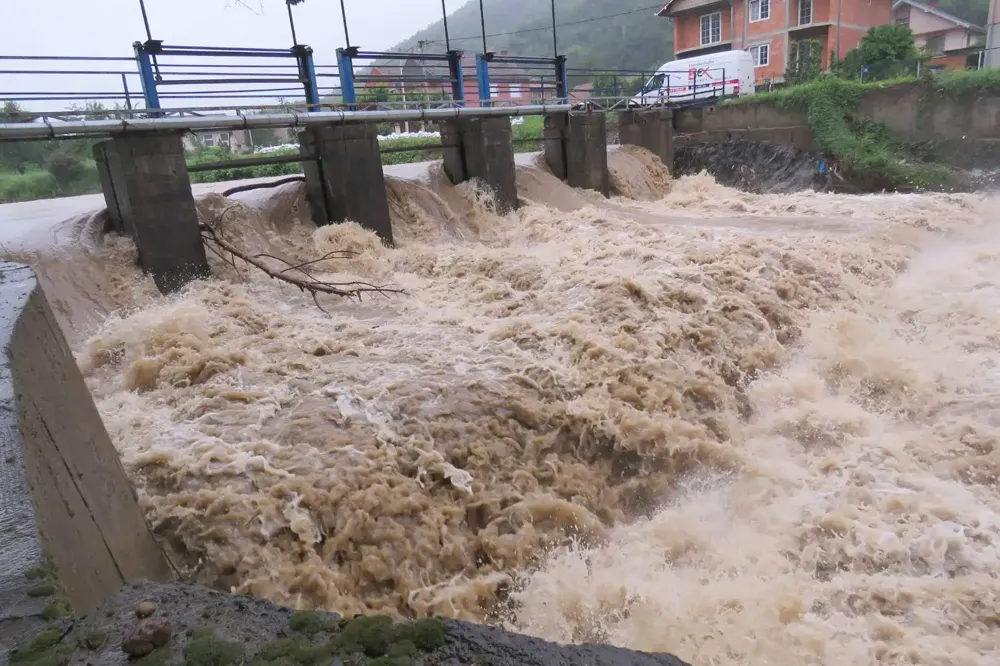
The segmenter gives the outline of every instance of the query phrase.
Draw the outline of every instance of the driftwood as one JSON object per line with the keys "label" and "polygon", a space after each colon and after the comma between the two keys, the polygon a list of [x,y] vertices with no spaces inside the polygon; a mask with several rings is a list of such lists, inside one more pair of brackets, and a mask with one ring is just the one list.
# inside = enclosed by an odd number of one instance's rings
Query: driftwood
{"label": "driftwood", "polygon": [[[266,274],[271,278],[290,284],[311,295],[317,308],[328,314],[318,301],[319,294],[327,294],[361,301],[365,295],[376,295],[405,294],[404,290],[377,285],[359,281],[343,282],[331,282],[322,280],[311,273],[309,269],[316,264],[331,259],[346,259],[358,253],[347,250],[333,251],[319,258],[296,264],[270,254],[262,254],[250,255],[222,237],[213,225],[202,223],[200,228],[203,241],[207,249],[232,267],[240,275],[236,258]],[[221,222],[227,213],[239,207],[233,206],[224,211],[216,222]],[[266,259],[284,265],[280,269],[269,266]]]}

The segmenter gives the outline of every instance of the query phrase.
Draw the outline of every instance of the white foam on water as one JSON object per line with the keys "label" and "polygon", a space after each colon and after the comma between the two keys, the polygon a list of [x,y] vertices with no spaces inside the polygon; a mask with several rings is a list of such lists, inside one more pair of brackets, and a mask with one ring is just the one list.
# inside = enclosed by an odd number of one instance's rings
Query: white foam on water
{"label": "white foam on water", "polygon": [[974,195],[751,195],[724,188],[705,175],[672,181],[645,153],[622,149],[610,155],[616,198],[574,192],[533,165],[517,167],[523,209],[503,217],[476,187],[452,188],[429,166],[418,181],[392,176],[387,182],[397,247],[390,250],[354,223],[313,229],[300,190],[291,189],[253,207],[211,195],[200,200],[200,214],[247,251],[307,262],[339,248],[356,254],[312,267],[325,278],[401,285],[408,294],[357,303],[321,298],[326,315],[293,288],[212,257],[214,277],[169,298],[158,297],[134,265],[134,249],[119,241],[77,248],[75,282],[51,253],[28,255],[64,307],[56,315],[76,329],[79,360],[151,523],[193,580],[304,607],[413,616],[433,613],[492,622],[557,641],[598,641],[677,654],[694,664],[945,664],[987,666],[1000,662],[999,491],[1000,247],[989,200]]}

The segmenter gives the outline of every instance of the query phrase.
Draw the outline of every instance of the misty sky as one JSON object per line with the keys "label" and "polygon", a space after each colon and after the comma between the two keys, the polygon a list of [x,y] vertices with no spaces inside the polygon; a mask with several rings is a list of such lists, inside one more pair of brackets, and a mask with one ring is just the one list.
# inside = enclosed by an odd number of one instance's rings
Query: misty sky
{"label": "misty sky", "polygon": [[[138,0],[0,0],[0,55],[132,56],[132,42],[146,40]],[[153,36],[169,44],[287,48],[292,42],[283,0],[244,0],[251,10],[232,0],[146,0]],[[352,44],[371,50],[385,50],[441,17],[441,0],[345,0]],[[339,0],[309,0],[294,9],[299,42],[313,46],[317,64],[336,64],[335,49],[345,44]],[[92,91],[102,88],[121,90],[120,77],[71,75],[45,76],[0,74],[0,98],[9,93],[41,90]],[[130,63],[79,64],[0,61],[0,69],[68,69],[135,70]],[[68,103],[38,102],[24,104],[31,109],[64,108]],[[467,0],[447,0],[448,11],[453,12]]]}

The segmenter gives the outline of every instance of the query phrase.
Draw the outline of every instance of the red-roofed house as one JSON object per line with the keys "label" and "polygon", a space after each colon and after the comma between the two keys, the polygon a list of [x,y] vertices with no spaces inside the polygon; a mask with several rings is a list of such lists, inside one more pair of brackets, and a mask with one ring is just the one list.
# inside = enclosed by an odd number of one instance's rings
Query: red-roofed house
{"label": "red-roofed house", "polygon": [[831,51],[841,58],[855,47],[870,27],[889,23],[892,15],[892,0],[669,0],[656,15],[673,18],[675,57],[682,58],[735,49],[746,49],[754,55],[756,80],[782,81],[786,67],[790,44],[797,41],[818,40],[823,44],[823,66],[828,68]]}
{"label": "red-roofed house", "polygon": [[893,6],[893,20],[896,24],[908,26],[914,34],[917,47],[935,54],[929,63],[932,68],[951,69],[964,69],[968,67],[977,67],[984,44],[986,32],[984,28],[966,22],[935,7],[933,3],[927,4],[910,0],[898,0]]}

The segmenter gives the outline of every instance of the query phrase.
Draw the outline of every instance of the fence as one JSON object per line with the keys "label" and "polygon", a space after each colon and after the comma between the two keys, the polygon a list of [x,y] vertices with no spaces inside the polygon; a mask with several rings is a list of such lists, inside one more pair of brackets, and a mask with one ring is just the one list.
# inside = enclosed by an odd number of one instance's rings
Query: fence
{"label": "fence", "polygon": [[[214,111],[243,106],[259,108],[288,106],[286,99],[294,99],[296,105],[314,108],[341,95],[336,65],[314,65],[311,48],[301,45],[288,49],[258,49],[211,47],[171,46],[155,40],[134,43],[134,57],[4,56],[0,56],[0,102],[30,103],[47,102],[59,103],[87,116],[88,108],[74,108],[82,103],[91,105],[90,114],[107,112],[122,117],[138,114],[159,115],[181,111]],[[322,85],[330,77],[336,85]]]}
{"label": "fence", "polygon": [[598,108],[613,109],[626,106],[686,106],[717,103],[722,100],[739,94],[739,81],[727,79],[726,68],[706,68],[695,70],[659,71],[651,70],[599,69],[569,68],[567,72],[569,82],[583,81],[587,82],[570,89],[568,95],[570,103],[584,103]]}

